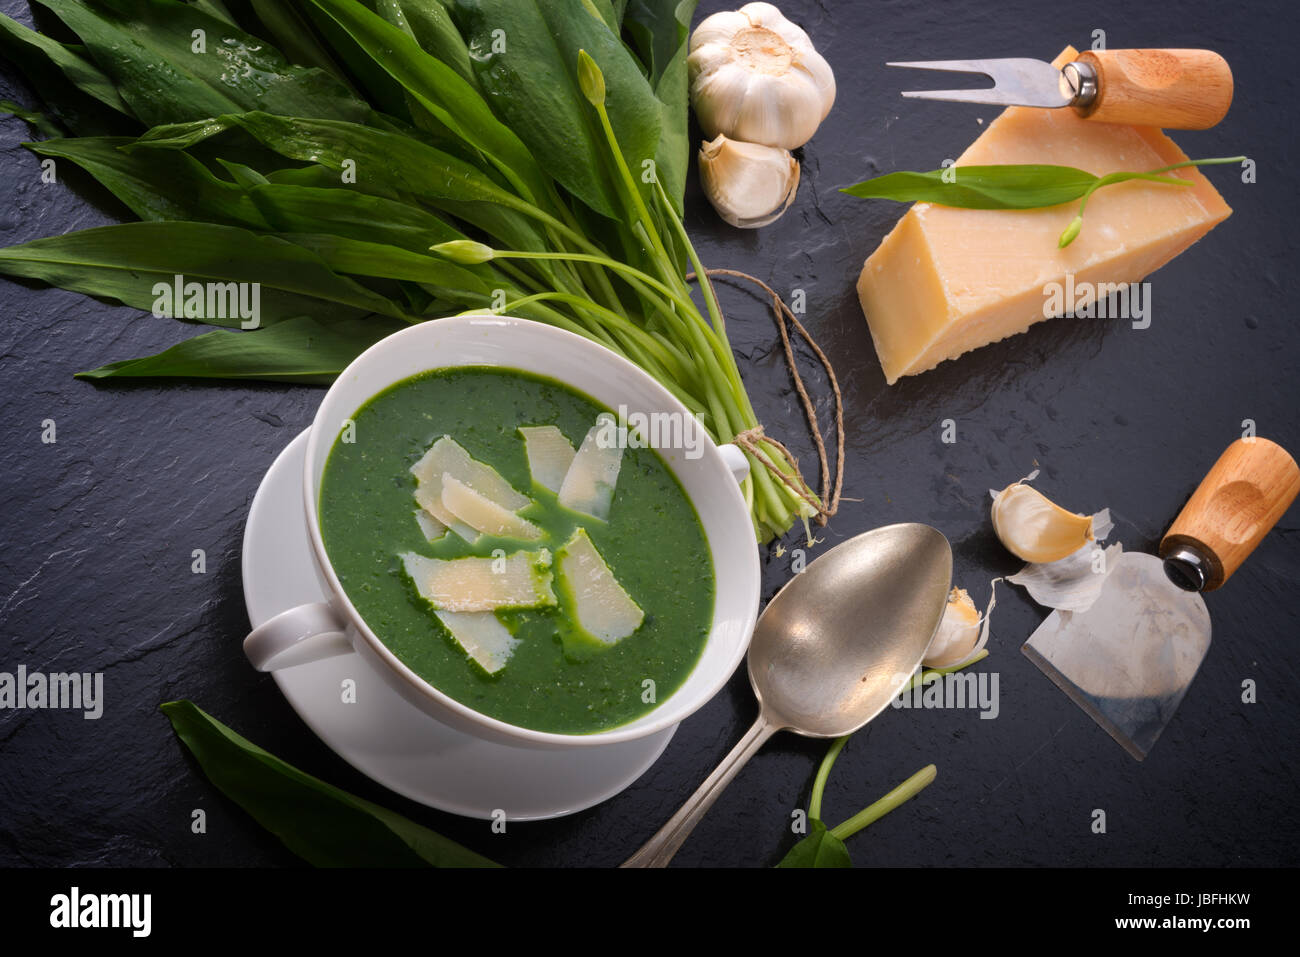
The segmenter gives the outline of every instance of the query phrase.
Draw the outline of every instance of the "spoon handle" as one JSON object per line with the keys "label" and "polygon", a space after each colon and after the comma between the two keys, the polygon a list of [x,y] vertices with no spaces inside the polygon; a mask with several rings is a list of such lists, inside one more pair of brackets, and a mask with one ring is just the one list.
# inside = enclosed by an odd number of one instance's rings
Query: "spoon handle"
{"label": "spoon handle", "polygon": [[666,867],[700,820],[739,771],[758,750],[779,728],[769,723],[761,713],[757,721],[711,774],[670,820],[631,857],[620,866],[625,868],[638,867]]}

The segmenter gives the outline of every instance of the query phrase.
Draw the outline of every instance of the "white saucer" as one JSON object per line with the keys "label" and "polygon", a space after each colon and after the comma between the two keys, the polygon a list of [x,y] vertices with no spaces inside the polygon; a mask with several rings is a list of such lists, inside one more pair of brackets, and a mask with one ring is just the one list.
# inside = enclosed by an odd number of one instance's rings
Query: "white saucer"
{"label": "white saucer", "polygon": [[[565,751],[525,749],[481,740],[438,723],[393,692],[368,662],[356,654],[347,654],[272,672],[287,701],[320,739],[352,766],[389,789],[430,807],[470,817],[490,819],[495,811],[504,811],[508,820],[548,819],[580,811],[616,795],[634,782],[663,753],[676,727],[627,743]],[[308,429],[291,442],[268,470],[252,502],[243,542],[242,573],[247,613],[254,627],[294,605],[327,600],[315,574],[304,514],[302,474]],[[355,703],[344,703],[342,690],[345,679],[355,680]]]}

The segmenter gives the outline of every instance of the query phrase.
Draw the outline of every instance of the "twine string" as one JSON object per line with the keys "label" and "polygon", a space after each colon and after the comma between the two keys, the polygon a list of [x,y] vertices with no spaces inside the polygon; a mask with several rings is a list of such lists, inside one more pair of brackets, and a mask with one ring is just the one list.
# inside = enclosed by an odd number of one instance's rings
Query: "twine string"
{"label": "twine string", "polygon": [[[842,492],[845,437],[842,393],[830,361],[807,329],[781,297],[771,286],[754,276],[737,270],[710,267],[704,271],[710,277],[720,277],[745,280],[764,290],[771,298],[785,357],[813,437],[819,460],[821,483],[821,497],[817,498],[799,470],[797,459],[784,444],[766,434],[761,424],[738,433],[732,441],[752,456],[816,511],[816,520],[823,525],[837,512]],[[833,395],[836,432],[836,466],[833,485],[830,489],[830,472],[827,453],[814,404],[805,386],[796,361],[787,322],[792,323],[826,371]],[[764,442],[778,450],[793,470],[794,475],[781,468],[759,446]],[[699,278],[692,271],[685,278],[689,282]]]}

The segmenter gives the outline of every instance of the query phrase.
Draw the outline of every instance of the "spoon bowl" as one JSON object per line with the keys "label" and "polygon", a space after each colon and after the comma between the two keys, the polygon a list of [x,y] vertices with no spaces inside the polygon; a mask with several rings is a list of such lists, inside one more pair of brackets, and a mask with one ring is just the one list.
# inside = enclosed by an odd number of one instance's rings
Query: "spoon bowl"
{"label": "spoon bowl", "polygon": [[857,535],[825,553],[783,587],[765,608],[756,625],[747,656],[750,682],[763,710],[777,727],[812,737],[833,738],[857,731],[881,712],[916,671],[941,620],[951,584],[952,554],[945,536],[929,526],[914,523],[888,526]]}
{"label": "spoon bowl", "polygon": [[880,713],[918,669],[943,617],[951,584],[952,553],[945,536],[929,526],[910,523],[887,526],[855,536],[822,555],[786,584],[769,603],[758,620],[748,654],[748,674],[761,709],[757,720],[738,744],[667,824],[621,866],[628,867],[666,866],[696,824],[749,758],[778,730],[790,730],[808,737],[834,738],[855,732]]}

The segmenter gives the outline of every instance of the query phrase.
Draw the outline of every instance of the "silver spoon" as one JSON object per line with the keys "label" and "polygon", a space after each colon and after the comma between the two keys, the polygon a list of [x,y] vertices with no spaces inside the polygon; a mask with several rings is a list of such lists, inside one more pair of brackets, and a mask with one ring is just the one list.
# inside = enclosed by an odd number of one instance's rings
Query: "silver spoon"
{"label": "silver spoon", "polygon": [[748,675],[761,708],[758,718],[749,731],[673,817],[622,867],[665,867],[719,795],[773,733],[784,729],[813,738],[836,738],[859,730],[887,706],[917,670],[942,618],[951,583],[952,552],[943,534],[923,524],[897,524],[862,533],[829,550],[786,584],[768,604],[757,623],[748,654]]}

